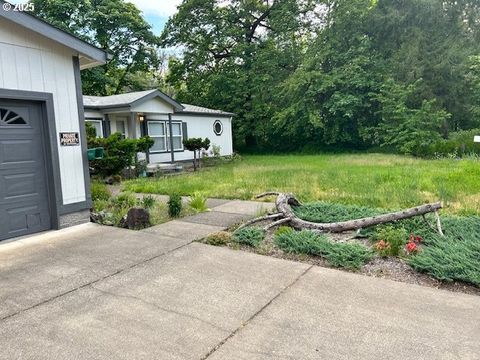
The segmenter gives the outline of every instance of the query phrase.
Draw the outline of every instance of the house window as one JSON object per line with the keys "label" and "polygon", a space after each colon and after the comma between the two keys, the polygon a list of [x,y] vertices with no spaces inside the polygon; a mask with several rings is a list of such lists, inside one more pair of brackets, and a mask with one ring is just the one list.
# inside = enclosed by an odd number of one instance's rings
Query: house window
{"label": "house window", "polygon": [[[172,132],[173,150],[176,151],[182,151],[183,149],[183,141],[182,124],[179,122],[172,122]],[[170,140],[168,143],[168,150],[170,150]]]}
{"label": "house window", "polygon": [[87,119],[86,122],[87,123],[91,125],[95,130],[95,136],[98,138],[102,138],[103,136],[103,129],[102,120],[97,120]]}
{"label": "house window", "polygon": [[167,150],[166,139],[166,129],[165,122],[159,121],[148,121],[148,133],[150,137],[154,140],[154,144],[150,150],[152,152],[163,152]]}
{"label": "house window", "polygon": [[214,123],[213,127],[214,133],[218,136],[220,136],[223,132],[223,125],[221,121],[220,120],[216,120]]}
{"label": "house window", "polygon": [[125,137],[126,139],[126,129],[125,122],[122,120],[117,120],[116,123],[116,132],[120,133],[124,139]]}

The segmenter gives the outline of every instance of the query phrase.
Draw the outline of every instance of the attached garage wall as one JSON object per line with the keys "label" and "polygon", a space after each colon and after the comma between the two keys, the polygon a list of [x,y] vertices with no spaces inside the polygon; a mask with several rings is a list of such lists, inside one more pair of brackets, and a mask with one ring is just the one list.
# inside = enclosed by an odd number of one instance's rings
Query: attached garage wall
{"label": "attached garage wall", "polygon": [[[18,90],[44,92],[53,94],[54,108],[57,132],[80,132],[77,98],[72,58],[75,54],[61,46],[57,46],[47,39],[4,19],[0,24],[0,88]],[[85,177],[84,172],[81,146],[59,147],[60,176],[63,201],[64,205],[82,202],[86,201]],[[57,145],[59,140],[57,135]]]}

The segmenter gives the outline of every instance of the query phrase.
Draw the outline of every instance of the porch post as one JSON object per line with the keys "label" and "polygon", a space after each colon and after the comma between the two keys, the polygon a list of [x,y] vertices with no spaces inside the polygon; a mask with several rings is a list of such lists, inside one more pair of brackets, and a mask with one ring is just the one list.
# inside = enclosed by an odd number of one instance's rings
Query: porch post
{"label": "porch post", "polygon": [[173,132],[172,119],[172,115],[170,112],[168,115],[169,130],[170,140],[169,138],[170,146],[171,157],[171,161],[172,165],[175,161],[174,154],[173,135],[172,137]]}
{"label": "porch post", "polygon": [[133,139],[137,139],[138,137],[137,132],[136,134],[136,129],[137,113],[135,112],[131,112],[128,121],[128,132],[129,138]]}

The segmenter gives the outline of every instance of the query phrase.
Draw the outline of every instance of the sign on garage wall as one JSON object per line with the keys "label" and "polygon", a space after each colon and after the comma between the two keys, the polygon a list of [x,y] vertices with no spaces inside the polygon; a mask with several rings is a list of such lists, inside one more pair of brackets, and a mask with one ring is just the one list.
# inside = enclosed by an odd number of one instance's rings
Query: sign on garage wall
{"label": "sign on garage wall", "polygon": [[63,146],[78,146],[80,142],[79,141],[79,133],[77,132],[61,132],[60,135],[60,145]]}

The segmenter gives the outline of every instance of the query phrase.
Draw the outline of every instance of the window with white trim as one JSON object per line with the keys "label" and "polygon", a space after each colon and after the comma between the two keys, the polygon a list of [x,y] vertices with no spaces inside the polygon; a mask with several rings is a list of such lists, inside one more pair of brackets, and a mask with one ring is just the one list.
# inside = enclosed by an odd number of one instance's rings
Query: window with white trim
{"label": "window with white trim", "polygon": [[86,119],[86,123],[88,123],[92,125],[92,126],[95,130],[95,134],[97,138],[103,138],[103,127],[102,120]]}
{"label": "window with white trim", "polygon": [[[176,151],[182,151],[183,149],[183,142],[182,123],[180,122],[172,122],[172,130],[173,150]],[[167,146],[168,150],[170,150],[170,141],[168,141],[168,145]],[[168,135],[170,132],[168,127],[168,129]]]}
{"label": "window with white trim", "polygon": [[161,121],[147,121],[148,131],[148,135],[154,140],[154,144],[150,150],[152,152],[163,152],[167,150],[166,133],[166,129],[165,122]]}

